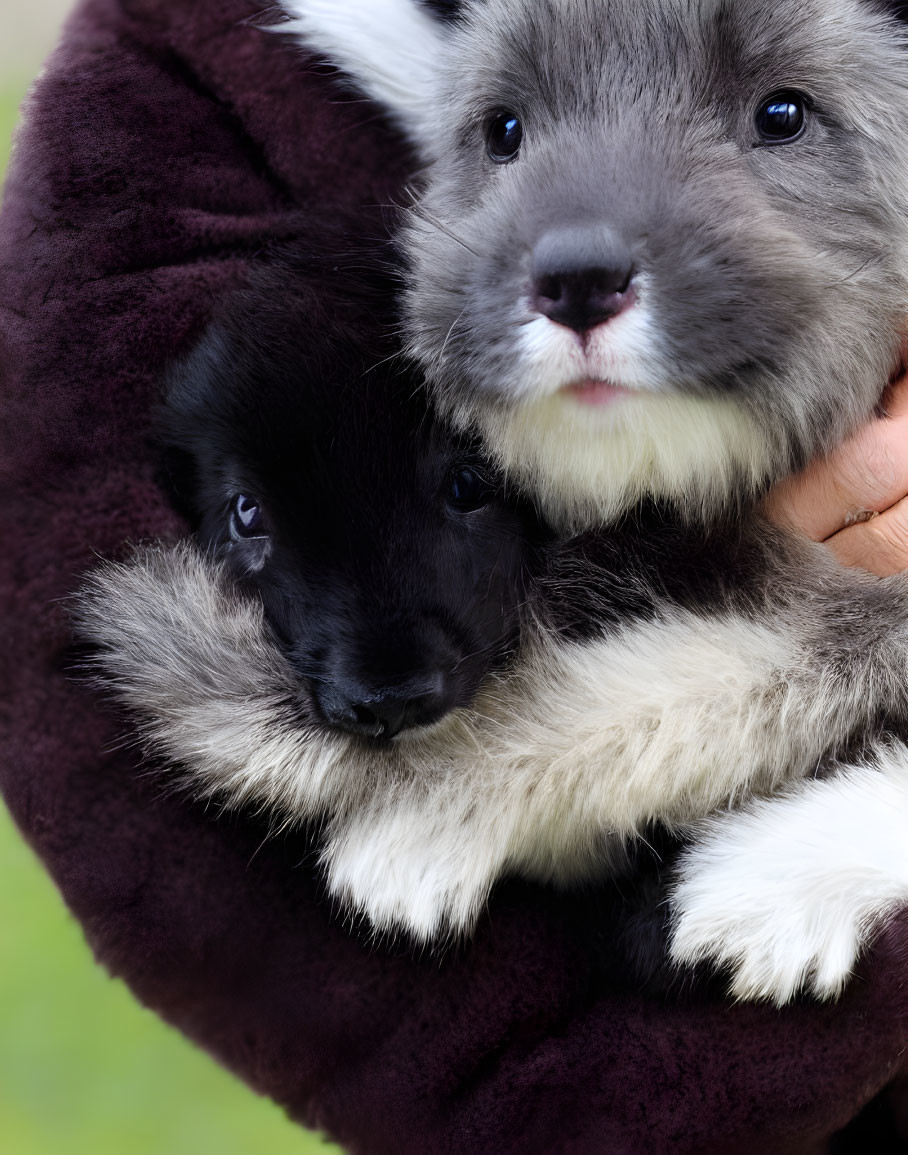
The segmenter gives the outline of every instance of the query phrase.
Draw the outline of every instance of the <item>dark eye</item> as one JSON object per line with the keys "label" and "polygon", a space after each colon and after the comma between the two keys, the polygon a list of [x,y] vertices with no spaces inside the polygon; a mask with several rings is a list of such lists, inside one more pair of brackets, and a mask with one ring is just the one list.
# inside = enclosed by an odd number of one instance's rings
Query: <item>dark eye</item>
{"label": "dark eye", "polygon": [[764,143],[786,143],[794,140],[800,136],[804,129],[807,113],[806,99],[801,93],[786,90],[763,101],[756,115],[756,127]]}
{"label": "dark eye", "polygon": [[452,476],[446,497],[449,505],[460,512],[470,512],[475,511],[489,504],[495,496],[496,491],[493,485],[482,477],[474,468],[463,467],[456,470]]}
{"label": "dark eye", "polygon": [[232,522],[235,533],[240,537],[256,537],[264,535],[264,516],[260,505],[255,498],[239,494],[234,501],[232,513]]}
{"label": "dark eye", "polygon": [[490,158],[497,164],[504,164],[514,159],[517,155],[521,147],[523,136],[522,124],[518,117],[509,112],[504,112],[495,116],[489,124],[487,131],[487,147]]}

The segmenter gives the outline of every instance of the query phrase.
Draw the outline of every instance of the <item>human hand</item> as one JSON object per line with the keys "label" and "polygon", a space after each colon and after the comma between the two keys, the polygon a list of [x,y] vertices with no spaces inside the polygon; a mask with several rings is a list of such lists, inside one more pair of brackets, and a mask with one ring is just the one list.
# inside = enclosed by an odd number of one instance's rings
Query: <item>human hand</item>
{"label": "human hand", "polygon": [[775,488],[766,500],[765,509],[772,521],[791,527],[818,542],[825,543],[845,565],[864,569],[883,577],[908,569],[908,373],[893,384],[885,398],[885,416],[872,422],[836,451]]}

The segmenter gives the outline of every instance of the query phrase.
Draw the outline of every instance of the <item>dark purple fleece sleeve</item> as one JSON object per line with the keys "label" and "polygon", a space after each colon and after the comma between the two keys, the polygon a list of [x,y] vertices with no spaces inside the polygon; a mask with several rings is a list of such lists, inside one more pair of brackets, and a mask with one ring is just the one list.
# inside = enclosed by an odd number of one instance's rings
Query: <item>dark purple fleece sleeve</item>
{"label": "dark purple fleece sleeve", "polygon": [[214,298],[232,284],[266,242],[290,235],[314,205],[399,197],[408,158],[374,109],[341,93],[325,70],[308,64],[286,39],[257,30],[250,0],[84,0],[27,106],[0,220],[0,783],[17,822],[55,879],[103,965],[129,982],[137,997],[302,1121],[324,1128],[354,1152],[399,1153],[757,1153],[908,1150],[908,1097],[900,1093],[908,1028],[908,922],[892,924],[840,1004],[776,1010],[728,1005],[712,996],[646,999],[612,980],[607,906],[597,894],[567,897],[516,883],[500,887],[474,942],[439,959],[372,944],[348,930],[323,897],[304,836],[268,841],[255,818],[215,815],[172,795],[121,741],[127,724],[73,675],[64,599],[98,553],[115,554],[124,542],[181,531],[155,480],[147,417],[160,370],[199,331]]}

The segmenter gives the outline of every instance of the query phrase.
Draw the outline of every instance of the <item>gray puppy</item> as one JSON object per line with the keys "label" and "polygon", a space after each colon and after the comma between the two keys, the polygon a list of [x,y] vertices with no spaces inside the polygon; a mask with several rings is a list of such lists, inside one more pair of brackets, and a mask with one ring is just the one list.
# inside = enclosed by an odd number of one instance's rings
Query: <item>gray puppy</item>
{"label": "gray puppy", "polygon": [[[648,542],[626,542],[625,565],[611,564],[613,614],[585,603],[586,619],[618,619],[620,630],[595,640],[605,669],[655,612],[664,651],[658,658],[635,645],[636,677],[674,700],[700,663],[696,647],[676,653],[678,604],[711,613],[714,639],[733,622],[747,637],[714,670],[741,659],[753,671],[773,651],[784,710],[768,695],[762,723],[752,729],[752,700],[727,722],[726,801],[766,786],[753,771],[755,760],[783,779],[811,773],[861,743],[874,768],[855,765],[714,825],[688,857],[675,902],[677,958],[715,957],[737,966],[736,991],[786,997],[808,973],[818,991],[837,989],[870,922],[896,898],[908,898],[908,752],[899,742],[874,739],[869,724],[900,735],[906,718],[905,583],[871,583],[800,552],[759,524],[754,501],[774,481],[840,441],[871,416],[899,359],[908,292],[908,45],[893,6],[866,0],[806,0],[798,5],[757,0],[468,0],[458,21],[443,26],[410,0],[284,0],[305,43],[324,53],[395,117],[426,161],[425,179],[401,242],[411,271],[406,311],[408,338],[446,412],[482,433],[489,448],[561,526],[578,529],[615,523],[652,498],[671,508],[676,534],[641,527]],[[603,737],[601,776],[619,797],[643,779],[652,817],[675,819],[673,792],[646,755],[624,770]],[[714,777],[713,722],[691,715],[683,789],[696,799],[698,776]],[[630,578],[649,592],[631,609],[619,592]],[[718,558],[703,549],[703,535],[732,540]],[[761,629],[778,635],[761,654]]]}
{"label": "gray puppy", "polygon": [[836,443],[871,412],[896,361],[906,302],[908,64],[901,30],[868,0],[813,0],[797,5],[751,0],[483,0],[465,5],[461,22],[442,26],[411,0],[286,0],[297,30],[394,113],[426,160],[426,178],[402,242],[413,278],[406,302],[409,339],[447,410],[482,429],[505,465],[545,501],[548,513],[579,528],[613,519],[643,496],[668,497],[688,516],[711,516]]}
{"label": "gray puppy", "polygon": [[[761,522],[756,503],[769,484],[842,439],[872,414],[896,365],[908,296],[908,51],[900,27],[870,0],[725,0],[473,0],[456,22],[441,24],[413,0],[283,0],[295,32],[394,115],[425,159],[425,178],[401,240],[410,269],[405,327],[443,410],[473,430],[561,528],[575,532],[554,559],[535,606],[536,619],[512,671],[492,677],[476,704],[430,732],[375,750],[338,738],[316,747],[281,707],[283,670],[252,616],[242,621],[201,560],[178,556],[100,577],[94,631],[119,659],[115,672],[135,705],[152,699],[162,678],[152,641],[180,603],[189,710],[156,712],[150,735],[189,765],[200,790],[325,817],[324,859],[329,886],[383,928],[401,926],[421,938],[470,927],[495,880],[509,870],[562,883],[598,875],[654,820],[695,835],[671,895],[674,959],[730,963],[735,994],[785,1001],[803,986],[822,996],[838,993],[870,934],[893,904],[908,900],[908,654],[908,586],[854,573]],[[211,666],[213,647],[226,685],[236,677],[263,741],[252,752],[224,727],[222,704],[190,671]],[[146,618],[148,643],[134,644]]]}

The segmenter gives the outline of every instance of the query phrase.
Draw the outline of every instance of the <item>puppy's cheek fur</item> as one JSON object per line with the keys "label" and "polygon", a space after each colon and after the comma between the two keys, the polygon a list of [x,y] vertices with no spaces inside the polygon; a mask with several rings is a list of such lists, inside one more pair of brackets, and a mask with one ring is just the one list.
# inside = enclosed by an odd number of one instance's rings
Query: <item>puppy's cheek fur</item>
{"label": "puppy's cheek fur", "polygon": [[741,812],[714,818],[697,829],[695,844],[683,855],[678,882],[670,896],[672,919],[671,956],[679,966],[708,962],[730,969],[732,995],[744,999],[761,999],[783,1005],[802,990],[824,999],[840,995],[861,953],[892,910],[908,901],[908,747],[894,742],[880,749],[872,761],[842,769],[827,779],[802,782],[783,798],[753,803]]}

